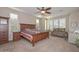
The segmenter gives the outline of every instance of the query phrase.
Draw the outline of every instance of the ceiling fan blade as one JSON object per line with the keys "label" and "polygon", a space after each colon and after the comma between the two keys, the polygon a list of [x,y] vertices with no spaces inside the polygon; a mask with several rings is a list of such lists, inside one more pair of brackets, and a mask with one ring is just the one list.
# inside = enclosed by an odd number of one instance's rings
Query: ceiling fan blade
{"label": "ceiling fan blade", "polygon": [[51,12],[46,12],[47,14],[51,14]]}
{"label": "ceiling fan blade", "polygon": [[50,10],[52,8],[50,7],[45,10]]}
{"label": "ceiling fan blade", "polygon": [[42,10],[41,9],[37,7],[38,10]]}

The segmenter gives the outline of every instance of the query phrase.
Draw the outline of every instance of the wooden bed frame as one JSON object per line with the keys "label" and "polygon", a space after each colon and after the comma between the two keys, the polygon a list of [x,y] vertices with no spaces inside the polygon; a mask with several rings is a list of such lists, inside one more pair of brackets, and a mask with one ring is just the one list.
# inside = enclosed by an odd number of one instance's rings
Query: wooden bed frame
{"label": "wooden bed frame", "polygon": [[22,30],[23,30],[27,28],[28,29],[35,29],[36,25],[35,27],[35,24],[20,24],[21,31]]}
{"label": "wooden bed frame", "polygon": [[[28,40],[32,43],[32,46],[35,46],[35,43],[39,41],[44,39],[49,38],[49,32],[42,32],[38,33],[34,35],[31,36],[34,38],[30,39],[33,41]],[[34,25],[30,24],[21,24],[21,30],[26,29],[26,28],[29,29],[30,28],[31,29],[35,29],[35,25],[33,24]],[[22,35],[22,37],[26,38],[27,40],[27,38]]]}
{"label": "wooden bed frame", "polygon": [[[49,38],[49,32],[42,32],[34,35],[32,35],[33,39],[30,39],[33,41],[28,40],[32,43],[32,46],[35,46],[35,43],[39,41],[44,39]],[[22,37],[24,37],[27,41],[27,38],[26,37],[22,35]]]}

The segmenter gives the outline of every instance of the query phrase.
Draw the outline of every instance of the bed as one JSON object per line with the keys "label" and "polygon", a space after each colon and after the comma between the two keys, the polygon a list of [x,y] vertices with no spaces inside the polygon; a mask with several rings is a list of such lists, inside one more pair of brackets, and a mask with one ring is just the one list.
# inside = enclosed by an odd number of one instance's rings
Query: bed
{"label": "bed", "polygon": [[44,39],[49,38],[49,32],[45,31],[38,30],[34,29],[25,29],[21,31],[21,36],[24,37],[24,38],[32,43],[32,46],[35,46],[35,43],[39,41]]}

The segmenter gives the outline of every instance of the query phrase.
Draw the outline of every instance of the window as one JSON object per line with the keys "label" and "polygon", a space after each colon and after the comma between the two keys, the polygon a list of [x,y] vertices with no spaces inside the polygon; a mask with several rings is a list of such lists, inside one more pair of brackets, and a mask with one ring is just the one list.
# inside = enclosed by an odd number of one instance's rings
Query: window
{"label": "window", "polygon": [[49,24],[49,28],[52,32],[53,28],[53,20],[48,21],[50,22]]}
{"label": "window", "polygon": [[53,21],[54,25],[54,28],[66,28],[66,18],[61,18],[57,19],[54,19],[54,23]]}
{"label": "window", "polygon": [[61,28],[65,28],[66,26],[66,22],[65,18],[63,18],[59,20],[59,27]]}
{"label": "window", "polygon": [[58,18],[50,20],[47,20],[47,24],[46,27],[47,25],[47,30],[53,31],[54,28],[66,28],[66,18],[64,17],[62,18]]}
{"label": "window", "polygon": [[47,24],[46,27],[47,25],[47,30],[49,30],[49,26],[50,26],[49,20],[47,20]]}
{"label": "window", "polygon": [[59,23],[58,25],[59,21],[58,19],[54,19],[54,23],[53,21],[54,25],[54,28],[58,28],[59,26],[58,27]]}
{"label": "window", "polygon": [[66,18],[58,18],[54,19],[43,20],[39,19],[41,20],[37,19],[36,20],[36,29],[43,29],[53,31],[54,28],[66,28]]}
{"label": "window", "polygon": [[39,29],[39,19],[36,19],[36,29]]}
{"label": "window", "polygon": [[10,17],[9,24],[11,27],[11,31],[14,32],[19,32],[20,30],[20,26],[18,18],[18,15],[13,13],[10,13]]}

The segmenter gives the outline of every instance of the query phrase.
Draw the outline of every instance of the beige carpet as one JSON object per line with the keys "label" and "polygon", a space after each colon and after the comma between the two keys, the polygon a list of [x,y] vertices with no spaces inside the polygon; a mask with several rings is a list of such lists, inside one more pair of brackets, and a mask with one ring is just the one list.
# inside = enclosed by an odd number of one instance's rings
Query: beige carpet
{"label": "beige carpet", "polygon": [[31,46],[33,45],[26,40],[22,39],[18,41],[14,42],[7,43],[2,45],[0,45],[0,51],[3,52],[75,52],[79,51],[79,48],[74,45],[71,44],[66,41],[62,38],[54,37],[49,37],[51,38],[40,41],[34,45],[36,46],[34,47]]}

